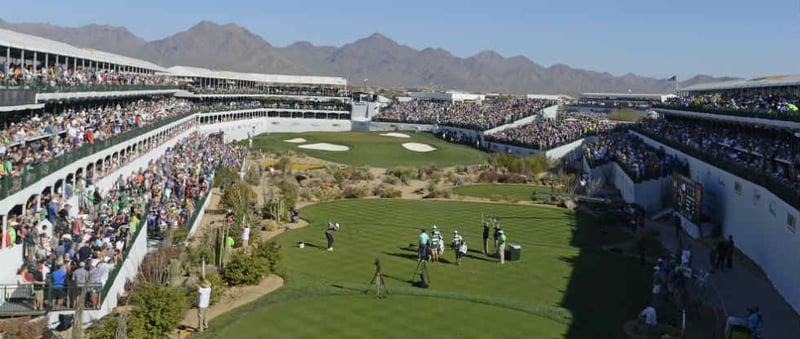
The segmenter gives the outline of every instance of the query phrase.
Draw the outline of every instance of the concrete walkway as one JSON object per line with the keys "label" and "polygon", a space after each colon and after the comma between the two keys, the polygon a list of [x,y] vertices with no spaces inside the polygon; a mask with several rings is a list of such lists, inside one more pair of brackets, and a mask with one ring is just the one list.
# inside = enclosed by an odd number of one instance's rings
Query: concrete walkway
{"label": "concrete walkway", "polygon": [[[723,307],[728,314],[723,316],[747,317],[746,307],[759,306],[763,319],[763,336],[768,339],[775,338],[800,338],[800,317],[764,277],[759,273],[745,267],[734,255],[733,268],[720,271],[715,271],[710,275],[707,300],[717,299],[721,301]],[[692,253],[691,265],[695,270],[711,268],[709,254],[711,249],[701,242],[684,235],[682,244],[690,246]],[[667,250],[674,251],[678,248],[679,241],[675,234],[675,228],[655,221],[647,220],[645,227],[649,229],[655,229],[659,231],[663,245]]]}

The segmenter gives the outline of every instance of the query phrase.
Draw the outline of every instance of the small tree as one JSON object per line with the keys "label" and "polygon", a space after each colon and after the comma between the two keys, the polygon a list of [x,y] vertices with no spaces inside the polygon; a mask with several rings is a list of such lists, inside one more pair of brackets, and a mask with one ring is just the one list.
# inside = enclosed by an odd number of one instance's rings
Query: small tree
{"label": "small tree", "polygon": [[262,278],[269,273],[269,261],[261,257],[247,255],[240,252],[233,254],[230,260],[225,267],[222,278],[231,286],[246,285],[255,285],[259,284]]}
{"label": "small tree", "polygon": [[146,282],[139,282],[132,295],[132,300],[135,306],[132,315],[142,319],[144,323],[144,331],[147,338],[161,338],[166,336],[172,332],[179,324],[186,309],[186,297],[184,292],[178,288],[167,287],[163,285]]}

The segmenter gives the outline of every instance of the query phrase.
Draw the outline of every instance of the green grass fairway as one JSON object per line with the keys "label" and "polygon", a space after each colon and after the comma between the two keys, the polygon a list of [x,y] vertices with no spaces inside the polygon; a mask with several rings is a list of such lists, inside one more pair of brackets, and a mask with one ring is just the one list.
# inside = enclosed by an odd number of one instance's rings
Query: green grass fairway
{"label": "green grass fairway", "polygon": [[519,184],[479,184],[477,185],[471,185],[455,187],[453,193],[460,195],[484,198],[498,197],[504,200],[531,201],[533,193],[542,194],[550,194],[550,187]]}
{"label": "green grass fairway", "polygon": [[[283,244],[284,258],[279,268],[287,283],[284,287],[252,303],[214,319],[205,337],[236,338],[468,338],[623,338],[622,322],[635,316],[649,301],[650,270],[639,265],[637,259],[600,250],[601,245],[628,239],[620,229],[609,228],[604,240],[599,226],[589,217],[564,209],[470,202],[370,199],[328,202],[303,208],[300,215],[312,225],[282,234],[275,239]],[[416,243],[420,228],[430,229],[432,223],[439,226],[448,244],[456,227],[470,246],[470,252],[460,267],[454,264],[454,251],[447,247],[440,263],[427,263],[431,283],[429,290],[411,287],[411,279],[417,265],[416,252],[404,249],[411,243]],[[496,217],[508,236],[509,242],[522,244],[521,260],[499,265],[496,260],[481,254],[481,213]],[[364,292],[375,271],[374,261],[380,258],[389,291],[389,297],[379,301]],[[325,250],[324,225],[330,220],[343,226],[337,233],[333,253]],[[302,250],[295,246],[300,240],[307,244]]]}
{"label": "green grass fairway", "polygon": [[[398,166],[411,166],[434,165],[438,167],[484,163],[488,157],[487,153],[462,145],[448,143],[435,137],[429,133],[405,133],[412,138],[399,138],[379,135],[387,132],[311,132],[307,133],[278,133],[267,135],[259,135],[254,138],[253,148],[269,152],[275,152],[290,150],[321,159],[349,165],[388,168]],[[303,138],[307,140],[306,144],[321,143],[339,144],[349,146],[350,150],[342,152],[333,152],[298,148],[299,144],[290,143],[283,141],[295,138]],[[436,147],[436,151],[422,153],[407,150],[401,145],[408,142],[413,142],[426,144]]]}

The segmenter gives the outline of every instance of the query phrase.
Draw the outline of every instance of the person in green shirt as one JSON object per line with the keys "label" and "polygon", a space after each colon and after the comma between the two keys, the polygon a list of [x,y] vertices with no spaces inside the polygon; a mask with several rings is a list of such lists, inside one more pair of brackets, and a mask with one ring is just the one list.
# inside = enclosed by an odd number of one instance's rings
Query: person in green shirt
{"label": "person in green shirt", "polygon": [[17,237],[16,230],[16,225],[11,225],[13,226],[8,227],[10,245],[12,245],[16,243],[16,235]]}
{"label": "person in green shirt", "polygon": [[503,230],[499,230],[498,245],[499,259],[500,257],[500,264],[504,264],[504,256],[506,241],[506,235]]}

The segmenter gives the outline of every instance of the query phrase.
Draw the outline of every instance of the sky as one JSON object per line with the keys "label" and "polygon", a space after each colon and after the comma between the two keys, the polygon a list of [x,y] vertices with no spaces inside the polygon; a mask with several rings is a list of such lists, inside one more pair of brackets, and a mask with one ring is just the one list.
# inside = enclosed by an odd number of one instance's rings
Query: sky
{"label": "sky", "polygon": [[628,73],[665,78],[676,74],[682,80],[697,74],[744,77],[800,73],[800,1],[796,0],[530,0],[526,1],[482,0],[324,1],[216,0],[137,0],[99,1],[25,0],[5,2],[0,11],[0,19],[12,22],[42,22],[73,27],[94,23],[125,27],[135,34],[149,41],[161,39],[206,20],[222,24],[235,23],[261,36],[275,46],[285,46],[297,41],[308,41],[315,45],[340,46],[378,32],[402,44],[418,49],[430,47],[446,49],[458,57],[467,57],[485,50],[493,50],[506,57],[522,55],[543,66],[558,64],[621,75]]}

